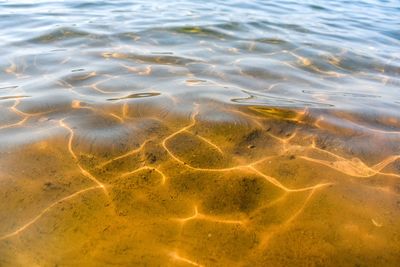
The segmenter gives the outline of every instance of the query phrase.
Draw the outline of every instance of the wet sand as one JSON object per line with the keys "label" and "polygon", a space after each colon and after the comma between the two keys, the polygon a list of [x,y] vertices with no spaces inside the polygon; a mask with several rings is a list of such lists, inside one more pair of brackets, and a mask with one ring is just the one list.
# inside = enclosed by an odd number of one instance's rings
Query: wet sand
{"label": "wet sand", "polygon": [[[257,107],[241,107],[209,103],[194,103],[184,117],[173,111],[162,113],[150,99],[143,98],[143,102],[131,104],[122,101],[107,108],[93,106],[76,100],[71,102],[69,114],[66,118],[46,117],[44,109],[36,114],[25,112],[17,99],[9,109],[9,114],[19,118],[1,131],[9,135],[12,131],[29,132],[31,138],[26,144],[2,143],[0,221],[0,262],[2,266],[97,266],[101,265],[200,266],[396,266],[400,256],[400,156],[393,153],[400,138],[400,132],[386,132],[365,128],[361,118],[348,118],[349,128],[345,135],[326,119],[337,114],[331,111],[304,109],[300,110]],[[375,141],[364,146],[366,139]]]}
{"label": "wet sand", "polygon": [[398,21],[399,6],[397,1],[327,1],[322,4],[312,1],[183,1],[0,1],[0,194],[0,267],[135,266],[346,266],[400,266],[400,63]]}

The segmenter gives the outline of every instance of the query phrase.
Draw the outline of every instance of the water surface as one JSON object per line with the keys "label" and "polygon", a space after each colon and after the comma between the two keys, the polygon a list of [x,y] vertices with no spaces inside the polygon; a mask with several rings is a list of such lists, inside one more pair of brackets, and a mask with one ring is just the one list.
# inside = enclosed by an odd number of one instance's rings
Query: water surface
{"label": "water surface", "polygon": [[0,1],[0,255],[0,266],[398,266],[400,260],[400,48],[399,1],[205,1],[80,1]]}

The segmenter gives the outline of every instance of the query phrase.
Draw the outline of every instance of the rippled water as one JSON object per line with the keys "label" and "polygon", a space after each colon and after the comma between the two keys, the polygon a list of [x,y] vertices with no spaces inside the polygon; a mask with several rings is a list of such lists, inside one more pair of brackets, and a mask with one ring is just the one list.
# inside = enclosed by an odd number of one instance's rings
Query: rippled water
{"label": "rippled water", "polygon": [[321,266],[397,266],[400,261],[400,21],[399,1],[260,1],[185,1],[52,1],[0,1],[0,209],[0,266]]}

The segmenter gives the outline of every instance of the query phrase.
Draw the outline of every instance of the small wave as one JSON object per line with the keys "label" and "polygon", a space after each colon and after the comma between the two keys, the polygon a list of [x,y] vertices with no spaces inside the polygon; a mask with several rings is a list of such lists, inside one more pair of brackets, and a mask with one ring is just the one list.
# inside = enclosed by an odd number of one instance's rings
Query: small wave
{"label": "small wave", "polygon": [[150,92],[148,93],[137,93],[128,95],[123,97],[115,98],[110,98],[106,100],[108,101],[115,101],[127,99],[138,98],[143,98],[156,96],[160,95],[160,93]]}
{"label": "small wave", "polygon": [[319,102],[304,100],[297,99],[292,97],[288,98],[268,95],[242,90],[242,92],[248,95],[248,97],[242,98],[237,98],[231,99],[232,102],[250,105],[263,105],[279,107],[320,107],[318,108],[327,107],[334,107],[334,105],[327,103]]}
{"label": "small wave", "polygon": [[23,95],[19,95],[21,96],[8,96],[0,97],[0,100],[5,100],[14,99],[27,98],[32,96]]}
{"label": "small wave", "polygon": [[19,87],[17,86],[6,86],[4,87],[0,87],[0,90],[6,90],[15,89]]}
{"label": "small wave", "polygon": [[185,65],[191,63],[196,63],[202,61],[199,59],[192,58],[180,56],[174,56],[167,54],[161,54],[157,55],[151,54],[124,53],[122,53],[105,52],[102,56],[108,58],[123,59],[137,61],[142,62],[153,63],[157,64],[174,65]]}
{"label": "small wave", "polygon": [[48,31],[35,37],[25,40],[23,40],[24,43],[28,42],[29,43],[34,43],[38,44],[45,43],[50,43],[58,41],[69,40],[78,38],[82,38],[90,36],[94,37],[95,35],[91,33],[84,31],[75,29],[77,28],[67,27],[60,27],[60,28],[53,30]]}
{"label": "small wave", "polygon": [[302,91],[303,93],[308,94],[314,95],[319,94],[324,95],[341,96],[345,96],[361,98],[380,98],[381,96],[369,94],[359,93],[345,92],[341,92],[323,91],[303,90]]}

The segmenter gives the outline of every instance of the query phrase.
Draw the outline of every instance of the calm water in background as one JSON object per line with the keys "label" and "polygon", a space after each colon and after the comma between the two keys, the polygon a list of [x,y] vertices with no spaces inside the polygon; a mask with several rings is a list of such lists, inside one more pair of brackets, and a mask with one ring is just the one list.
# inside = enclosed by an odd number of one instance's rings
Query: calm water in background
{"label": "calm water in background", "polygon": [[[2,75],[2,87],[16,86],[33,97],[54,94],[62,94],[44,83],[42,76],[48,74],[54,79],[67,79],[72,76],[95,71],[99,75],[120,75],[128,87],[133,84],[129,91],[144,91],[151,87],[175,95],[190,93],[197,96],[230,103],[237,97],[245,97],[253,93],[261,93],[250,100],[236,101],[242,104],[264,104],[269,106],[324,107],[329,106],[363,113],[372,109],[381,114],[396,114],[399,103],[398,89],[399,83],[399,42],[398,1],[338,1],[334,3],[319,1],[280,1],[276,3],[231,1],[227,2],[174,1],[166,3],[157,1],[130,2],[112,1],[96,1],[92,2],[70,1],[66,3],[41,1],[30,3],[6,1],[1,3],[1,55],[2,69],[7,70]],[[120,65],[140,62],[143,66],[152,65],[154,72],[166,70],[177,73],[169,78],[167,74],[139,80],[130,79],[129,72]],[[194,94],[192,88],[187,89],[184,84],[188,74],[193,74],[195,78],[204,80],[206,89],[212,88],[211,83],[223,83],[228,89]],[[91,95],[85,100],[105,101],[103,95]],[[103,60],[114,53],[122,55],[115,60]],[[122,88],[112,88],[116,95],[124,94]],[[2,95],[7,96],[13,93],[10,89],[2,89]],[[10,76],[10,71],[19,74],[20,79]]]}
{"label": "calm water in background", "polygon": [[212,1],[33,1],[0,1],[0,192],[0,266],[123,265],[220,265],[301,266],[305,265],[394,266],[400,261],[400,112],[400,3],[395,1]]}

